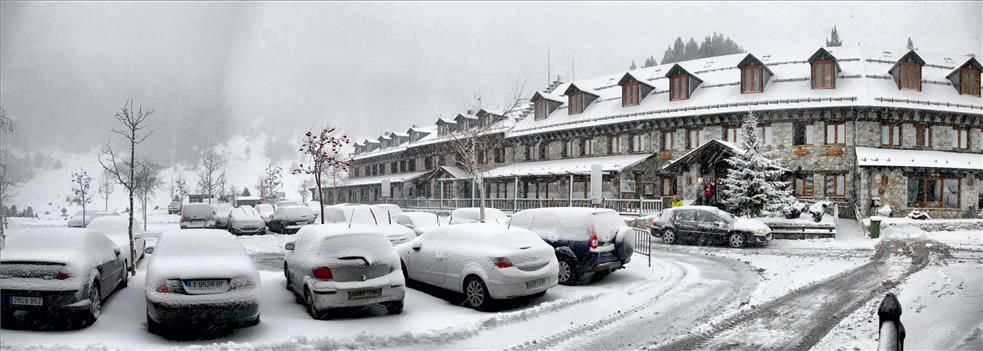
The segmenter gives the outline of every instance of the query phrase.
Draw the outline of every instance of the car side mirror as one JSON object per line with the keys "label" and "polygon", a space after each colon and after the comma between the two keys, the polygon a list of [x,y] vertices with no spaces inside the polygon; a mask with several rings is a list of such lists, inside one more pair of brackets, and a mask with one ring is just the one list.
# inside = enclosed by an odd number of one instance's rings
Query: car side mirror
{"label": "car side mirror", "polygon": [[422,245],[422,241],[418,239],[414,239],[412,242],[411,247],[413,250],[418,251],[421,249]]}
{"label": "car side mirror", "polygon": [[144,250],[145,253],[148,254],[153,254],[154,250],[154,247],[150,246],[152,247],[146,247]]}
{"label": "car side mirror", "polygon": [[289,242],[285,244],[284,248],[289,251],[295,250],[294,249],[295,246],[293,242]]}
{"label": "car side mirror", "polygon": [[414,229],[414,224],[410,223],[408,223],[404,225],[406,227],[410,229]]}
{"label": "car side mirror", "polygon": [[121,252],[119,248],[114,248],[115,255],[118,257],[121,255]]}

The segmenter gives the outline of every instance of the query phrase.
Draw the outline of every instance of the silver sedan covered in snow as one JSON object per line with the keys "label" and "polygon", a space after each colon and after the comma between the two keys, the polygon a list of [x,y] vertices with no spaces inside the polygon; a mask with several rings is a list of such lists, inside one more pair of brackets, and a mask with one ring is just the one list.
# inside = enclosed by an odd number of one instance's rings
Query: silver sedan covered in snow
{"label": "silver sedan covered in snow", "polygon": [[324,207],[325,223],[361,224],[375,226],[377,231],[381,232],[388,238],[392,245],[396,245],[407,242],[416,237],[416,233],[411,229],[397,223],[393,217],[395,214],[375,206],[365,205],[351,204],[349,205],[342,205],[328,206]]}
{"label": "silver sedan covered in snow", "polygon": [[250,206],[241,206],[234,209],[229,213],[229,218],[228,220],[230,232],[237,235],[242,234],[266,234],[266,223],[255,209]]}
{"label": "silver sedan covered in snow", "polygon": [[397,254],[386,238],[375,226],[338,224],[304,226],[300,230],[295,241],[285,245],[287,253],[284,259],[284,270],[287,288],[301,296],[310,314],[315,318],[322,318],[332,308],[365,306],[375,304],[383,304],[389,313],[401,313],[403,308],[404,288],[404,279]]}

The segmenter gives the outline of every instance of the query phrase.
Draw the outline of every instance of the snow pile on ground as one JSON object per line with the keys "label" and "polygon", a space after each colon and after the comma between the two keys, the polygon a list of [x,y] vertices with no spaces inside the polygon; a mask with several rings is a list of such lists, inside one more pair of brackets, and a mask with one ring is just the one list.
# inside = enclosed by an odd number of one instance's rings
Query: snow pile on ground
{"label": "snow pile on ground", "polygon": [[954,249],[960,249],[978,251],[983,251],[983,230],[975,229],[958,229],[946,231],[925,231],[921,227],[912,225],[899,225],[885,228],[882,231],[881,240],[888,239],[897,239],[901,240],[912,239],[928,239],[937,241],[948,245]]}
{"label": "snow pile on ground", "polygon": [[249,255],[257,254],[285,254],[285,244],[294,241],[295,235],[269,234],[265,235],[245,236],[239,236],[238,239]]}
{"label": "snow pile on ground", "polygon": [[[958,230],[983,230],[983,220],[979,219],[940,219],[918,220],[907,218],[884,218],[881,223],[882,232],[885,228],[898,227],[916,227],[929,232],[953,231]],[[863,220],[865,227],[869,228],[870,222],[869,218]]]}

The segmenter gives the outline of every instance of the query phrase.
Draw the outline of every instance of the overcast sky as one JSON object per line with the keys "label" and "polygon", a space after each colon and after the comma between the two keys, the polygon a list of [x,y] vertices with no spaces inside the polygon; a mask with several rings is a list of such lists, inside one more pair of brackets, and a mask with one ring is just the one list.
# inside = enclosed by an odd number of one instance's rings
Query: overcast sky
{"label": "overcast sky", "polygon": [[153,123],[156,133],[146,146],[158,163],[195,162],[200,151],[242,134],[255,139],[273,159],[296,158],[295,141],[307,128],[331,125],[359,138],[378,136],[381,132],[432,123],[438,115],[460,112],[477,93],[489,106],[503,102],[519,82],[528,94],[547,85],[547,50],[551,52],[553,74],[569,80],[574,61],[578,78],[623,71],[633,61],[652,55],[658,59],[677,36],[702,38],[715,31],[725,33],[750,52],[787,53],[806,57],[819,47],[834,24],[845,44],[902,49],[909,35],[920,50],[960,54],[981,54],[983,8],[980,3],[843,3],[734,3],[445,3],[223,3],[105,2],[101,3],[3,2],[0,6],[0,102],[17,120],[19,131],[7,148],[88,150],[107,141],[113,113],[129,98],[156,111]]}

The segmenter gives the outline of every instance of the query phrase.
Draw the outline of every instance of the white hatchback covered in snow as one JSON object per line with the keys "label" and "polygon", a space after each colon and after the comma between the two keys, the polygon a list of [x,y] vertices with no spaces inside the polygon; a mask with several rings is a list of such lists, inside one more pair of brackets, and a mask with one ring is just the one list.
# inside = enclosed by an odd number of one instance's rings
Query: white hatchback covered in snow
{"label": "white hatchback covered in snow", "polygon": [[354,204],[338,205],[324,207],[325,223],[360,224],[374,226],[389,239],[393,246],[410,241],[416,237],[416,233],[411,229],[397,223],[393,217],[396,214],[375,206]]}
{"label": "white hatchback covered in snow", "polygon": [[103,211],[94,211],[90,209],[85,212],[83,217],[83,211],[79,211],[72,215],[67,222],[67,226],[73,228],[82,228],[86,227],[95,219],[99,217],[112,215],[116,215],[116,213],[107,212]]}
{"label": "white hatchback covered in snow", "polygon": [[[449,224],[479,223],[480,208],[476,207],[470,208],[459,208],[452,211],[451,216],[449,220]],[[489,208],[485,207],[485,223],[494,223],[504,225],[508,224],[509,220],[509,217],[499,210],[494,208]]]}
{"label": "white hatchback covered in snow", "polygon": [[302,226],[314,223],[315,216],[312,210],[306,206],[283,206],[277,208],[273,215],[271,220],[267,223],[271,231],[283,234],[292,234],[297,232]]}
{"label": "white hatchback covered in snow", "polygon": [[213,326],[244,327],[258,324],[260,319],[259,307],[260,282],[258,273],[252,261],[237,239],[227,231],[215,230],[181,230],[163,233],[156,246],[152,248],[145,281],[147,325],[151,333],[159,333],[169,326]]}
{"label": "white hatchback covered in snow", "polygon": [[558,262],[553,249],[534,233],[520,228],[510,228],[490,223],[473,223],[442,227],[428,231],[411,242],[397,246],[397,250],[408,278],[414,280],[464,294],[466,304],[472,308],[483,309],[489,306],[493,299],[509,299],[523,297],[539,297],[558,283]]}
{"label": "white hatchback covered in snow", "polygon": [[386,237],[380,232],[377,226],[337,224],[306,226],[300,229],[296,241],[286,244],[287,253],[284,259],[284,272],[287,288],[302,297],[309,312],[315,318],[322,318],[330,308],[365,306],[375,304],[383,304],[389,313],[401,313],[403,308],[404,288],[405,283],[398,256]]}
{"label": "white hatchback covered in snow", "polygon": [[272,217],[275,211],[273,205],[265,203],[260,203],[262,204],[257,204],[254,208],[259,214],[262,219],[267,223],[272,220]]}

